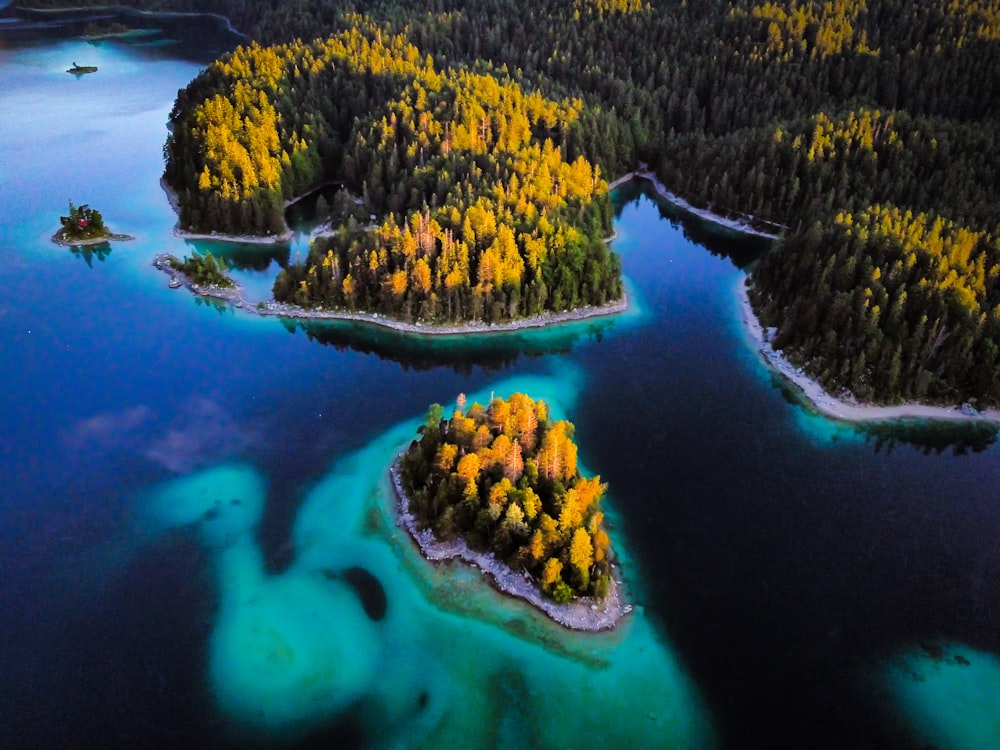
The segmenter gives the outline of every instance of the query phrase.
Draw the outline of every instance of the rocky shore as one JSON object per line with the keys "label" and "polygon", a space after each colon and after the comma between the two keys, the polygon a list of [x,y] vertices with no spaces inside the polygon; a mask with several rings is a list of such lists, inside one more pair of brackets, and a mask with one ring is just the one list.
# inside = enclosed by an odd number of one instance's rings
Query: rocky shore
{"label": "rocky shore", "polygon": [[817,411],[828,417],[850,422],[873,421],[882,421],[894,419],[945,419],[950,420],[1000,422],[1000,411],[993,409],[967,413],[959,406],[940,406],[917,403],[890,405],[865,404],[832,395],[817,382],[787,360],[782,352],[773,348],[770,342],[772,333],[763,329],[751,306],[747,291],[747,277],[739,281],[737,292],[746,332],[752,344],[771,367],[800,390]]}
{"label": "rocky shore", "polygon": [[419,529],[416,518],[409,512],[409,500],[398,475],[398,458],[390,469],[390,477],[398,505],[398,522],[408,533],[428,561],[439,562],[456,559],[478,568],[489,577],[497,590],[507,595],[524,600],[564,627],[575,631],[596,632],[611,630],[617,626],[621,619],[632,611],[632,606],[625,601],[616,569],[608,595],[604,600],[582,598],[566,604],[558,604],[544,596],[527,574],[519,574],[489,553],[474,551],[461,539],[443,541],[437,540],[429,529]]}
{"label": "rocky shore", "polygon": [[736,231],[741,233],[774,240],[779,238],[779,234],[763,230],[753,225],[754,217],[736,218],[729,218],[715,213],[708,209],[695,207],[679,196],[671,192],[667,188],[645,164],[641,164],[638,170],[626,174],[609,183],[609,190],[617,187],[633,179],[642,179],[650,182],[659,196],[682,210],[710,223]]}
{"label": "rocky shore", "polygon": [[246,299],[241,288],[237,286],[228,288],[198,285],[181,272],[173,268],[169,261],[171,255],[163,252],[152,261],[155,268],[171,275],[171,287],[184,286],[197,294],[218,299],[257,315],[297,319],[357,322],[381,327],[400,332],[427,335],[458,335],[482,333],[497,333],[523,330],[617,314],[628,309],[627,297],[602,306],[588,306],[571,310],[522,318],[501,323],[489,323],[474,321],[458,324],[411,323],[388,317],[382,314],[339,310],[307,309],[271,300],[266,302],[252,303]]}
{"label": "rocky shore", "polygon": [[51,241],[56,244],[67,247],[77,247],[98,245],[110,242],[120,242],[134,240],[134,236],[123,234],[115,234],[113,233],[99,237],[79,240],[75,239],[67,239],[61,235],[64,233],[61,230],[51,237]]}

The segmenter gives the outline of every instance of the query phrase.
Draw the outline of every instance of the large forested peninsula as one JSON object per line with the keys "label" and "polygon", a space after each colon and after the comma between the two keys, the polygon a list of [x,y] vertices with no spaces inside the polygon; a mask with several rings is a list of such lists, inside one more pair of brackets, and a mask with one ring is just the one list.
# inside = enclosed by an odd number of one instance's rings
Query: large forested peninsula
{"label": "large forested peninsula", "polygon": [[612,228],[607,183],[582,155],[566,161],[561,152],[578,117],[579,101],[555,102],[525,91],[505,76],[452,69],[441,72],[403,37],[384,33],[359,20],[356,27],[324,40],[265,48],[253,45],[210,67],[179,99],[174,112],[166,177],[180,197],[181,224],[197,230],[276,230],[280,227],[282,199],[337,177],[380,221],[360,226],[352,215],[333,235],[313,244],[305,263],[284,269],[275,283],[274,298],[302,306],[381,312],[406,320],[482,320],[493,322],[621,299],[620,262],[603,241]]}
{"label": "large forested peninsula", "polygon": [[[582,155],[605,176],[622,175],[644,160],[670,189],[696,205],[780,227],[783,242],[752,271],[751,299],[764,324],[775,329],[774,344],[835,392],[848,391],[860,399],[889,403],[911,399],[945,403],[977,398],[980,404],[1000,404],[1000,289],[997,285],[1000,225],[1000,10],[995,2],[876,0],[730,0],[532,0],[383,0],[375,4],[330,0],[209,1],[161,0],[154,7],[221,12],[264,45],[326,36],[357,28],[378,28],[384,40],[398,34],[419,52],[416,62],[449,77],[464,69],[558,102],[577,101],[575,120],[551,135],[565,162]],[[291,119],[282,132],[283,148],[294,166],[297,146],[312,141]],[[179,98],[179,113],[202,106],[197,83]],[[362,131],[374,154],[380,141],[381,112]],[[282,88],[283,95],[302,97],[307,75],[301,73]],[[341,165],[319,153],[312,169],[334,176]],[[324,111],[319,103],[305,107],[301,117]],[[236,101],[236,89],[211,93]]]}
{"label": "large forested peninsula", "polygon": [[561,604],[581,595],[603,600],[611,588],[610,540],[604,529],[600,501],[606,488],[598,477],[586,478],[579,473],[573,425],[566,420],[550,421],[546,403],[516,392],[507,400],[495,396],[485,408],[476,402],[466,410],[465,396],[460,394],[456,408],[448,419],[439,405],[432,407],[417,439],[398,462],[402,486],[408,498],[407,510],[440,539],[460,537],[474,549],[491,551],[513,570],[528,573],[545,594]]}

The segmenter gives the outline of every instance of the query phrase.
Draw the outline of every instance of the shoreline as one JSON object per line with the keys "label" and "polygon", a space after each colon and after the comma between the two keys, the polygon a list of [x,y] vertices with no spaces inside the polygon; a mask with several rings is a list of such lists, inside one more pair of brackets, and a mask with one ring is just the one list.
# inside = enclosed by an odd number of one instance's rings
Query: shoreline
{"label": "shoreline", "polygon": [[140,29],[129,29],[125,31],[111,32],[91,35],[83,34],[77,37],[84,41],[99,41],[112,39],[131,38],[137,38],[143,36],[151,36],[158,32],[154,30]]}
{"label": "shoreline", "polygon": [[641,164],[639,169],[632,171],[608,183],[609,191],[634,179],[646,180],[652,184],[656,193],[666,201],[681,210],[709,223],[741,233],[772,240],[779,240],[780,236],[774,233],[762,231],[754,227],[746,220],[728,218],[703,208],[697,208],[678,195],[672,192],[658,179],[653,171],[648,169],[646,164]]}
{"label": "shoreline", "polygon": [[229,18],[220,14],[207,12],[161,11],[148,10],[116,4],[111,5],[71,6],[52,8],[36,8],[29,5],[14,5],[15,10],[52,15],[78,13],[92,11],[125,11],[147,16],[180,17],[210,17],[225,22],[226,31],[249,41],[251,37],[236,29]]}
{"label": "shoreline", "polygon": [[[178,218],[172,230],[173,235],[183,240],[203,240],[233,243],[270,245],[275,244],[288,244],[294,237],[294,232],[286,225],[285,231],[278,235],[231,235],[219,233],[203,233],[189,232],[180,228],[180,210],[179,201],[176,194],[166,181],[165,177],[161,176],[160,185],[166,196],[171,208]],[[296,199],[290,202],[286,202],[286,208],[292,202]]]}
{"label": "shoreline", "polygon": [[[769,368],[794,385],[808,403],[822,416],[850,423],[888,421],[910,419],[942,420],[960,422],[1000,424],[1000,409],[985,409],[976,414],[964,414],[960,406],[940,406],[915,402],[895,405],[881,405],[851,401],[831,395],[821,384],[793,365],[781,351],[773,348],[749,301],[748,290],[749,276],[744,275],[738,283],[736,292],[746,335]],[[758,230],[746,222],[717,215],[707,209],[698,209],[667,189],[643,163],[640,169],[626,174],[609,183],[609,190],[633,179],[644,179],[652,183],[656,192],[660,197],[684,211],[706,221],[741,233],[778,241],[779,235]]]}
{"label": "shoreline", "polygon": [[418,530],[416,518],[409,512],[409,499],[402,486],[397,468],[399,460],[398,455],[389,470],[392,487],[396,495],[397,524],[404,528],[425,559],[433,563],[445,562],[454,559],[479,569],[490,578],[493,585],[501,594],[523,600],[558,624],[570,630],[584,632],[597,632],[613,630],[625,616],[633,611],[632,605],[626,602],[622,593],[623,586],[617,574],[618,569],[614,565],[609,593],[603,602],[583,597],[571,603],[561,605],[544,598],[540,591],[526,575],[520,575],[489,553],[478,552],[468,547],[464,540],[456,539],[444,542],[437,540],[429,529]]}
{"label": "shoreline", "polygon": [[65,239],[60,236],[61,230],[51,237],[51,241],[55,244],[66,247],[78,247],[105,244],[112,242],[122,242],[134,240],[136,237],[125,234],[117,234],[113,233],[100,237],[74,241]]}
{"label": "shoreline", "polygon": [[272,300],[256,303],[247,300],[239,284],[231,288],[214,287],[203,287],[193,282],[183,273],[171,267],[169,263],[170,253],[161,253],[154,258],[153,264],[155,268],[166,273],[196,294],[226,302],[239,309],[264,317],[276,317],[300,320],[337,321],[361,323],[389,329],[400,333],[428,335],[455,335],[505,333],[544,327],[555,324],[575,322],[618,314],[628,309],[628,298],[624,294],[622,299],[599,307],[584,307],[566,311],[517,319],[501,323],[487,323],[480,321],[453,324],[411,323],[394,319],[379,313],[356,312],[337,310],[310,310]]}
{"label": "shoreline", "polygon": [[981,412],[977,415],[965,415],[958,406],[952,407],[915,403],[888,406],[850,402],[830,394],[817,382],[791,363],[782,352],[773,348],[759,320],[753,310],[748,295],[748,276],[743,276],[738,283],[736,292],[740,306],[745,332],[756,351],[762,356],[769,367],[795,386],[812,406],[823,416],[847,422],[886,421],[904,419],[926,419],[956,421],[963,421],[971,423],[1000,423],[1000,410],[990,409]]}

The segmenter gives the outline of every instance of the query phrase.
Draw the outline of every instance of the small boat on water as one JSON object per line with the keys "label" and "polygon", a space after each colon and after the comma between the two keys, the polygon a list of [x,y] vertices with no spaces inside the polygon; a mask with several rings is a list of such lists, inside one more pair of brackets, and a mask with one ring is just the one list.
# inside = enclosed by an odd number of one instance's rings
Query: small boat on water
{"label": "small boat on water", "polygon": [[78,76],[97,72],[98,70],[97,66],[84,65],[84,66],[79,65],[74,61],[71,68],[67,69],[67,72]]}

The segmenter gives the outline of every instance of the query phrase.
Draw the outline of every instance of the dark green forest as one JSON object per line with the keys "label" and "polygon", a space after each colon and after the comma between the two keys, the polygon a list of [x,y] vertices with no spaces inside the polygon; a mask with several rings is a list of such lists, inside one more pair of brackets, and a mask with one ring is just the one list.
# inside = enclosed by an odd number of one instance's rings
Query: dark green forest
{"label": "dark green forest", "polygon": [[[830,0],[826,2],[670,0],[481,0],[385,0],[367,4],[328,0],[267,0],[260,2],[162,0],[161,8],[220,11],[262,45],[353,34],[415,52],[411,63],[459,91],[463,76],[491,78],[500,88],[541,97],[559,110],[556,123],[532,124],[528,144],[551,142],[565,166],[582,157],[600,177],[608,180],[647,162],[669,189],[700,207],[781,227],[781,241],[752,271],[752,302],[784,352],[835,391],[846,389],[862,400],[1000,403],[996,336],[1000,306],[996,282],[1000,234],[1000,5],[994,0]],[[381,175],[386,199],[404,202],[396,228],[419,232],[414,215],[447,229],[442,199],[455,199],[445,187],[392,192],[384,173],[394,152],[406,165],[405,136],[394,130],[398,148],[388,150],[380,119],[416,106],[424,73],[405,73],[392,92],[369,91],[369,104],[337,102],[334,110],[307,97],[308,75],[300,69],[280,85],[281,93],[304,103],[293,120],[277,102],[282,195],[293,194],[326,180],[346,180],[347,156],[363,135],[368,156],[356,178]],[[531,278],[526,265],[520,289],[450,300],[452,316],[522,314],[532,308],[531,279],[544,282],[548,309],[561,260]],[[403,296],[386,297],[384,280],[379,304],[399,315],[448,317],[449,303],[433,278],[431,292],[421,298],[410,281]],[[600,273],[579,273],[560,295],[613,297],[614,255]],[[259,195],[256,204],[239,198],[237,224],[264,231],[278,223],[280,206]],[[213,96],[237,102],[236,77],[216,92],[196,81],[179,98],[175,116],[187,116]],[[596,184],[591,207],[560,211],[569,226],[591,239],[605,208]],[[347,234],[329,247],[345,275],[353,240]],[[318,303],[309,278],[294,276],[286,288]],[[317,149],[334,128],[341,149]],[[184,177],[185,189],[200,190],[201,173]],[[441,140],[414,158],[426,167]],[[167,174],[177,181],[179,159],[172,157]],[[381,85],[364,72],[365,86]]]}
{"label": "dark green forest", "polygon": [[107,236],[110,234],[105,225],[102,214],[97,210],[85,205],[75,206],[71,200],[68,204],[68,215],[59,217],[61,229],[57,232],[56,237],[65,242],[94,239]]}
{"label": "dark green forest", "polygon": [[202,287],[210,287],[231,288],[236,285],[228,275],[229,263],[223,258],[215,258],[209,251],[203,255],[196,252],[189,257],[185,256],[182,261],[173,256],[168,257],[170,267],[184,274],[194,283]]}

